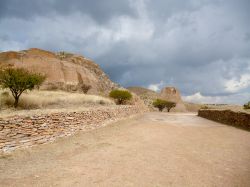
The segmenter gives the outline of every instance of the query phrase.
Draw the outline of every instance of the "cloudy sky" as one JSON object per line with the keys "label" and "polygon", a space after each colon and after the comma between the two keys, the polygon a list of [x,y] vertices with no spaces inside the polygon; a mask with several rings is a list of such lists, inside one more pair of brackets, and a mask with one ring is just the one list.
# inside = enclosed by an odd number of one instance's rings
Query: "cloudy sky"
{"label": "cloudy sky", "polygon": [[142,86],[157,90],[167,85],[174,85],[180,89],[186,100],[191,101],[219,103],[244,103],[250,100],[250,1],[246,0],[69,0],[0,0],[0,51],[19,50],[35,47],[55,51],[67,51],[81,54],[92,59],[102,67],[112,80],[124,86]]}

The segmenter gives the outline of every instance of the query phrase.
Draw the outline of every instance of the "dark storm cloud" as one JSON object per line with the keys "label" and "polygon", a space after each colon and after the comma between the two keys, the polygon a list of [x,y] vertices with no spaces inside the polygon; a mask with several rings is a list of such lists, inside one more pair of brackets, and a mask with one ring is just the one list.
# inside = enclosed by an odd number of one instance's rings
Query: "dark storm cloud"
{"label": "dark storm cloud", "polygon": [[7,17],[12,17],[24,19],[31,19],[37,16],[42,16],[47,17],[59,15],[67,15],[72,13],[77,12],[90,15],[92,18],[101,23],[106,21],[110,19],[114,16],[124,15],[135,16],[136,12],[131,8],[127,0],[84,0],[85,1],[79,0],[37,0],[33,1],[27,0],[0,0],[0,18]]}
{"label": "dark storm cloud", "polygon": [[38,47],[55,51],[63,50],[82,54],[96,61],[109,75],[111,79],[125,86],[144,86],[156,89],[168,85],[173,85],[178,87],[184,95],[189,95],[186,99],[190,101],[221,102],[228,102],[243,103],[250,99],[250,33],[249,16],[250,1],[244,0],[147,0],[76,0],[69,1],[63,0],[45,0],[41,1],[15,0],[1,0],[0,5],[0,50],[18,50],[31,47]]}

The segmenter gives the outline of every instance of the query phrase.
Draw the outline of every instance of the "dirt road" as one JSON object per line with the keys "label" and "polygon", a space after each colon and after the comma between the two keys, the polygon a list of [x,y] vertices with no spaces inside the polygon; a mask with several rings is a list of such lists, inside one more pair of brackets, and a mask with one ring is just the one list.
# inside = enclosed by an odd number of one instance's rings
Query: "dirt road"
{"label": "dirt road", "polygon": [[134,118],[118,122],[97,130],[85,133],[80,133],[75,136],[58,140],[54,143],[16,152],[8,156],[0,157],[0,186],[99,186],[146,186],[150,187],[167,186],[240,186],[238,187],[250,186],[250,132],[223,125],[189,114],[174,114],[170,115],[161,113],[149,113]]}

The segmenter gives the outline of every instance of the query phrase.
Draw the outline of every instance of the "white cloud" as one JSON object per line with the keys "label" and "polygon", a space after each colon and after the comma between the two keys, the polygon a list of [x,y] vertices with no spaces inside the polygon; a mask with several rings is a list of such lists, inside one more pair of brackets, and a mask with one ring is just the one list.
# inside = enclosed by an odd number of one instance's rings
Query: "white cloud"
{"label": "white cloud", "polygon": [[164,81],[159,82],[161,83],[152,84],[151,83],[148,87],[148,89],[158,92],[165,84]]}
{"label": "white cloud", "polygon": [[226,87],[226,91],[232,92],[233,93],[249,87],[250,85],[250,74],[245,74],[241,76],[239,80],[238,80],[235,78],[232,79],[226,82],[225,87]]}
{"label": "white cloud", "polygon": [[208,96],[204,96],[199,92],[196,93],[192,95],[186,96],[183,97],[184,100],[188,102],[199,103],[218,103],[218,99],[215,97]]}
{"label": "white cloud", "polygon": [[199,92],[196,93],[192,95],[182,97],[184,101],[195,103],[210,104],[243,104],[250,100],[250,93],[245,93],[235,94],[224,96],[205,96],[203,95]]}

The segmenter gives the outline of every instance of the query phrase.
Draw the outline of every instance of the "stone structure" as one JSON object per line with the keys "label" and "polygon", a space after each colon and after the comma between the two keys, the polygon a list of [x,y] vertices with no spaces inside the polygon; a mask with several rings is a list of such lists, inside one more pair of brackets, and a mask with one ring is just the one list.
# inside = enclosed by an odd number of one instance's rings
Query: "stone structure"
{"label": "stone structure", "polygon": [[210,110],[199,110],[198,115],[198,116],[211,120],[229,125],[237,127],[248,130],[250,130],[250,115],[249,113],[230,111],[232,110],[212,110],[208,109]]}
{"label": "stone structure", "polygon": [[178,89],[174,87],[166,87],[162,89],[160,93],[160,97],[165,100],[174,102],[176,103],[176,107],[172,109],[172,111],[177,112],[187,112],[186,106],[185,105],[181,97],[181,95]]}
{"label": "stone structure", "polygon": [[93,94],[104,93],[109,93],[110,90],[119,86],[112,82],[99,66],[92,61],[82,56],[68,53],[64,52],[55,53],[39,49],[33,48],[32,49],[16,52],[13,51],[0,53],[0,66],[9,66],[20,67],[46,75],[47,79],[41,88],[50,90],[53,89],[59,89],[69,91],[81,91],[81,84],[89,85],[92,87],[89,93],[95,93]]}
{"label": "stone structure", "polygon": [[104,126],[108,122],[123,118],[144,112],[140,107],[136,106],[130,106],[125,106],[104,107],[97,109],[92,109],[87,111],[66,113],[56,113],[39,115],[23,117],[19,116],[4,119],[0,119],[0,152],[8,152],[12,151],[16,149],[30,147],[36,145],[43,144],[54,141],[58,138],[72,135],[80,131],[84,131],[98,128]]}
{"label": "stone structure", "polygon": [[178,89],[174,87],[166,87],[162,89],[160,93],[160,97],[166,100],[171,101],[177,103],[183,103],[181,96],[181,95]]}
{"label": "stone structure", "polygon": [[154,100],[158,98],[163,99],[168,101],[172,101],[176,103],[176,107],[172,109],[171,108],[171,112],[188,112],[186,105],[188,103],[184,103],[181,97],[181,95],[178,89],[174,87],[166,87],[162,89],[160,93],[144,88],[140,87],[129,87],[127,89],[136,94],[140,97],[149,108],[152,111],[158,111],[152,104]]}

